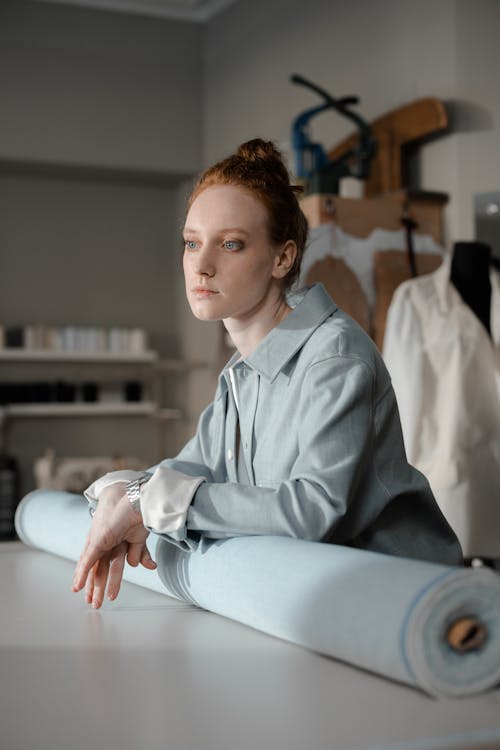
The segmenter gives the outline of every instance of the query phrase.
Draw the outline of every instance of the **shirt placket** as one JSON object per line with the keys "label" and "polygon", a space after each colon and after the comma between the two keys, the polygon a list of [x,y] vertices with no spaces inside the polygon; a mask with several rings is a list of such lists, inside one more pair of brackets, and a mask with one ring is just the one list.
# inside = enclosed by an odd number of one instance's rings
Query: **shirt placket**
{"label": "shirt placket", "polygon": [[255,485],[255,479],[253,462],[254,450],[254,428],[255,416],[258,402],[259,386],[259,374],[245,363],[243,363],[234,370],[236,372],[239,401],[240,415],[240,431],[241,437],[240,448],[243,452],[248,475],[251,484]]}
{"label": "shirt placket", "polygon": [[[225,438],[224,442],[226,470],[228,481],[236,483],[238,481],[236,455],[236,440],[238,420],[238,414],[232,390],[231,381],[228,382],[227,402],[227,406],[225,422]],[[229,379],[229,374],[226,378]]]}

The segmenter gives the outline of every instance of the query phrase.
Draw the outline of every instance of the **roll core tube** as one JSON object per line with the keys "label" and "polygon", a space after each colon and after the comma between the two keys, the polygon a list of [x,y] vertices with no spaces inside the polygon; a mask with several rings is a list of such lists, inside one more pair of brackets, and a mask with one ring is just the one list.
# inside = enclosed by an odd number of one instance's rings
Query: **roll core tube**
{"label": "roll core tube", "polygon": [[481,622],[475,617],[463,617],[453,622],[446,634],[446,639],[448,643],[455,651],[463,653],[477,649],[482,647],[488,636],[488,630],[485,624]]}

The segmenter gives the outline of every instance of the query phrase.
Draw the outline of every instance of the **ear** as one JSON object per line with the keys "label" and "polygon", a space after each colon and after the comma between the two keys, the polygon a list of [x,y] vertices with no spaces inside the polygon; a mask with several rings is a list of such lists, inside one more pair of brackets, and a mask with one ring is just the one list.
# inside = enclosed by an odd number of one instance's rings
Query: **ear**
{"label": "ear", "polygon": [[289,240],[279,248],[275,256],[275,261],[272,275],[274,278],[281,279],[286,276],[294,264],[297,254],[297,247],[295,241]]}

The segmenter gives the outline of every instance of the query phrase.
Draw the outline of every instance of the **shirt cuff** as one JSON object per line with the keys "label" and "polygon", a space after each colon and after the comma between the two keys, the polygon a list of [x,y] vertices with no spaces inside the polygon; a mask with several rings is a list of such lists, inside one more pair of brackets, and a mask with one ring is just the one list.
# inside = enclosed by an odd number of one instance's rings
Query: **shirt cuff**
{"label": "shirt cuff", "polygon": [[178,541],[185,541],[187,536],[186,521],[188,509],[200,484],[207,480],[202,476],[194,477],[160,465],[155,471],[150,480],[141,487],[141,509],[144,526],[149,530],[157,534],[167,535]]}
{"label": "shirt cuff", "polygon": [[89,504],[91,514],[96,508],[100,493],[107,487],[113,484],[120,482],[127,483],[143,476],[145,472],[130,470],[120,470],[118,471],[110,472],[95,480],[83,493]]}

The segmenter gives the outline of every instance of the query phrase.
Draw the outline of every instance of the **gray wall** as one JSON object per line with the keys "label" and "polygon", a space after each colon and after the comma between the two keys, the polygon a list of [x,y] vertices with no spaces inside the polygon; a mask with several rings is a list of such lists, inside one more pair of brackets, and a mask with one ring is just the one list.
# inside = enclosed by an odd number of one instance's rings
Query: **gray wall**
{"label": "gray wall", "polygon": [[0,224],[1,269],[0,280],[0,316],[6,325],[37,323],[57,325],[141,326],[172,341],[170,347],[178,346],[174,340],[177,330],[175,292],[172,276],[180,262],[180,242],[175,236],[176,223],[172,206],[176,193],[173,187],[61,177],[17,175],[0,176],[0,203],[3,215]]}
{"label": "gray wall", "polygon": [[473,210],[473,194],[492,192],[500,190],[500,90],[498,72],[500,65],[500,3],[495,0],[457,0],[456,11],[457,107],[455,123],[457,146],[457,175],[455,196],[455,238],[471,239],[474,235]]}
{"label": "gray wall", "polygon": [[187,22],[154,20],[150,18],[19,0],[2,0],[0,7],[0,87],[2,110],[0,121],[0,159],[9,159],[129,168],[188,174],[198,169],[201,153],[201,26]]}

